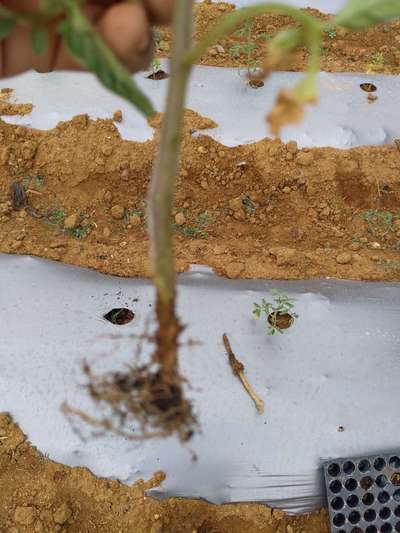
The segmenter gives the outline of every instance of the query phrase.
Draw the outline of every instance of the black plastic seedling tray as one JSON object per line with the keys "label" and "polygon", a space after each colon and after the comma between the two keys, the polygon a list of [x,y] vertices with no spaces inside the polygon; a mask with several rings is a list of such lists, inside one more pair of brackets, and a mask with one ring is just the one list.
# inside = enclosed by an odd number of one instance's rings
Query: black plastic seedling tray
{"label": "black plastic seedling tray", "polygon": [[389,455],[384,454],[367,457],[332,460],[324,464],[324,469],[332,533],[389,533],[400,532],[400,451]]}

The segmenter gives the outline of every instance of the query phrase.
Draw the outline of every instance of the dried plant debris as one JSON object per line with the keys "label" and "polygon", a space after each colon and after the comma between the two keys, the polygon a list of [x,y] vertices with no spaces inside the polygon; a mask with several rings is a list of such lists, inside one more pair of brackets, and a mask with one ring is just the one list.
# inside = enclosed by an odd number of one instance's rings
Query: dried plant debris
{"label": "dried plant debris", "polygon": [[223,334],[223,342],[229,358],[229,362],[231,366],[233,373],[239,378],[243,385],[246,391],[253,401],[259,413],[264,413],[264,403],[254,391],[247,379],[244,373],[245,368],[242,362],[238,360],[233,352],[228,338],[226,334]]}

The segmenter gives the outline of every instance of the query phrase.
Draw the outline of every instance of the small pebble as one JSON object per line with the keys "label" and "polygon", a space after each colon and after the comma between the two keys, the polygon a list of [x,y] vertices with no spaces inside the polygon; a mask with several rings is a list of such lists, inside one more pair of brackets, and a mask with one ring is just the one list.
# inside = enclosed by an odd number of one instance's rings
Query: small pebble
{"label": "small pebble", "polygon": [[376,242],[371,242],[370,245],[371,248],[374,249],[381,249],[381,247],[380,243]]}
{"label": "small pebble", "polygon": [[122,122],[123,118],[122,111],[120,110],[116,110],[113,115],[113,121],[118,122]]}
{"label": "small pebble", "polygon": [[298,146],[296,141],[289,141],[286,145],[286,150],[292,154],[296,154],[298,151]]}
{"label": "small pebble", "polygon": [[74,213],[70,215],[64,220],[64,229],[71,230],[77,228],[77,227],[79,224],[79,215],[76,213]]}
{"label": "small pebble", "polygon": [[101,150],[104,156],[108,157],[112,154],[113,150],[113,147],[110,145],[105,145],[103,146],[102,146]]}
{"label": "small pebble", "polygon": [[109,238],[110,237],[112,233],[109,227],[105,227],[103,230],[103,235],[105,238]]}
{"label": "small pebble", "polygon": [[141,224],[141,218],[138,214],[134,214],[129,217],[129,224],[134,227],[140,226]]}
{"label": "small pebble", "polygon": [[352,259],[352,257],[350,253],[344,252],[342,253],[340,253],[336,258],[336,262],[343,265],[351,263]]}
{"label": "small pebble", "polygon": [[125,212],[125,208],[119,205],[114,205],[111,209],[111,214],[112,218],[116,220],[120,220],[124,218]]}
{"label": "small pebble", "polygon": [[65,524],[71,517],[72,516],[72,512],[68,505],[64,502],[56,511],[53,516],[55,523],[61,525]]}
{"label": "small pebble", "polygon": [[186,221],[186,219],[183,213],[182,212],[178,212],[175,216],[175,223],[178,225],[183,225]]}
{"label": "small pebble", "polygon": [[35,518],[35,508],[30,506],[24,507],[20,506],[15,509],[14,516],[14,521],[19,524],[21,525],[28,526],[32,524]]}

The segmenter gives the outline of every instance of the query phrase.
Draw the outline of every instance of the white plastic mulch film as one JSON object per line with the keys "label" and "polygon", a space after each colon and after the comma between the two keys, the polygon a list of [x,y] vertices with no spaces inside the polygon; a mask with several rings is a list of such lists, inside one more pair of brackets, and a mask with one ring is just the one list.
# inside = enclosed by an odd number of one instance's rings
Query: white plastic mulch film
{"label": "white plastic mulch film", "polygon": [[[346,4],[346,0],[285,0],[281,2],[283,3],[301,8],[305,8],[309,7],[320,10],[325,13],[335,13],[338,11]],[[262,3],[262,0],[237,0],[233,3],[238,7],[242,7],[259,3]]]}
{"label": "white plastic mulch film", "polygon": [[[150,476],[157,469],[164,469],[168,477],[157,494],[199,497],[215,502],[258,501],[281,507],[290,512],[306,512],[325,502],[321,462],[331,457],[377,453],[398,447],[397,428],[400,422],[398,377],[400,370],[399,341],[400,287],[396,284],[335,281],[281,282],[224,280],[199,267],[179,277],[179,313],[187,328],[185,338],[200,341],[201,345],[182,348],[181,359],[182,371],[192,385],[188,393],[196,409],[202,430],[189,444],[199,458],[194,462],[190,451],[173,438],[130,443],[114,436],[81,441],[59,410],[63,400],[92,414],[93,407],[81,385],[85,381],[79,364],[85,357],[98,372],[119,369],[132,358],[135,343],[128,335],[142,332],[153,300],[153,290],[149,282],[138,279],[122,279],[42,260],[2,255],[0,259],[1,277],[0,297],[2,352],[0,362],[1,410],[9,411],[39,449],[55,460],[66,464],[87,466],[96,474],[129,482]],[[295,309],[300,318],[285,335],[267,336],[263,324],[252,317],[253,302],[270,297],[272,288],[281,290],[296,299]],[[229,366],[222,341],[222,333],[227,333],[235,353],[245,365],[248,379],[265,403],[265,413],[260,415]],[[136,314],[134,321],[127,326],[115,326],[101,317],[115,307],[129,307]]]}

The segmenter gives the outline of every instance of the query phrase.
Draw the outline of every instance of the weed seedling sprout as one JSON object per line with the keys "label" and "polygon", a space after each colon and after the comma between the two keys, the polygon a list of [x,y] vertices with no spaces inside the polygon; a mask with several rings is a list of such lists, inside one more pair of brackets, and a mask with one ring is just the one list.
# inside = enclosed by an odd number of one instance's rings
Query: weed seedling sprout
{"label": "weed seedling sprout", "polygon": [[366,73],[370,74],[378,71],[378,72],[382,70],[385,64],[385,57],[383,53],[381,52],[376,52],[372,57],[372,62],[368,64],[366,69]]}
{"label": "weed seedling sprout", "polygon": [[325,32],[328,36],[330,39],[334,39],[337,35],[336,30],[332,28],[333,29],[329,28],[325,30]]}
{"label": "weed seedling sprout", "polygon": [[362,216],[364,220],[368,224],[369,230],[371,234],[375,235],[380,232],[386,233],[395,231],[395,227],[394,224],[395,220],[399,219],[399,216],[394,214],[389,211],[372,210],[368,210],[364,212]]}
{"label": "weed seedling sprout", "polygon": [[272,302],[262,299],[261,304],[254,303],[253,315],[259,320],[264,313],[267,320],[267,331],[268,335],[275,335],[277,332],[282,333],[293,325],[294,320],[298,318],[298,316],[294,311],[294,306],[295,300],[276,290],[271,290],[274,297]]}
{"label": "weed seedling sprout", "polygon": [[206,239],[209,235],[207,231],[205,231],[207,227],[214,223],[214,219],[206,212],[204,212],[199,214],[194,225],[175,225],[176,230],[177,229],[186,237],[194,239],[198,238],[202,239]]}
{"label": "weed seedling sprout", "polygon": [[[246,59],[247,72],[249,76],[256,71],[259,66],[259,61],[254,56],[254,51],[259,47],[253,31],[253,24],[252,20],[247,20],[242,27],[234,33],[235,36],[244,40],[244,42],[239,42],[232,45],[229,50],[230,55],[235,58],[239,58],[243,54]],[[269,40],[264,37],[264,41]],[[266,36],[267,34],[262,34]]]}

